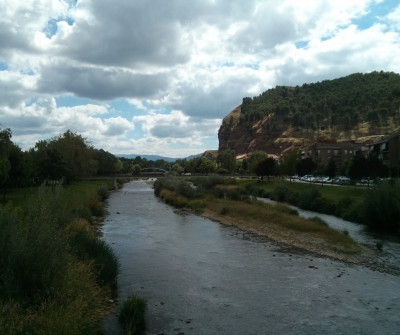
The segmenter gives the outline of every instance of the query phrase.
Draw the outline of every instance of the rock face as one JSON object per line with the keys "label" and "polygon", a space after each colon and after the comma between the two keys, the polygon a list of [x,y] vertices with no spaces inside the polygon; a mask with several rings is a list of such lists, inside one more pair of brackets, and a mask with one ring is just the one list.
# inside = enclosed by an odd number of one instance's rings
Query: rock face
{"label": "rock face", "polygon": [[273,121],[276,125],[276,121],[282,121],[278,116],[272,115],[268,115],[261,120],[250,123],[240,123],[241,110],[241,106],[240,105],[224,118],[218,133],[219,143],[219,150],[234,150],[237,155],[248,153],[257,150],[262,150],[272,154],[279,154],[286,149],[293,146],[299,147],[310,143],[314,137],[310,132],[299,130],[295,131],[289,127],[285,127],[285,129],[273,131],[266,126]]}
{"label": "rock face", "polygon": [[[298,127],[294,128],[281,117],[273,114],[266,116],[261,120],[250,122],[240,122],[241,110],[241,106],[238,106],[224,118],[218,133],[219,143],[219,150],[234,150],[237,155],[245,154],[257,150],[262,150],[270,154],[280,155],[286,149],[293,147],[302,147],[316,141],[320,142],[353,141],[363,143],[393,132],[399,129],[400,124],[397,122],[388,122],[382,125],[377,125],[366,122],[359,123],[357,126],[351,129],[344,130],[339,127],[329,129],[319,130],[304,129]],[[277,129],[271,129],[270,124],[274,124]]]}
{"label": "rock face", "polygon": [[389,134],[400,129],[400,75],[395,73],[376,72],[368,74],[356,74],[337,79],[314,84],[305,84],[301,87],[292,87],[278,86],[265,92],[254,98],[244,98],[242,105],[238,106],[224,118],[218,133],[219,141],[219,150],[234,150],[237,155],[245,154],[257,150],[262,150],[270,154],[278,155],[290,147],[301,147],[314,142],[354,141],[363,143],[385,134]]}

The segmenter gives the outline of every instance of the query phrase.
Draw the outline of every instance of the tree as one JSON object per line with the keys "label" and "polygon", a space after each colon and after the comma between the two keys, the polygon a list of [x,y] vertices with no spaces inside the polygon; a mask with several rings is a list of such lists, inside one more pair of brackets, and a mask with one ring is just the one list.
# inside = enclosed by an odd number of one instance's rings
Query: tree
{"label": "tree", "polygon": [[362,155],[358,154],[354,157],[353,157],[349,164],[348,173],[349,177],[353,179],[360,179],[364,177],[367,177],[369,172],[368,169],[368,162],[366,158]]}
{"label": "tree", "polygon": [[132,175],[140,175],[141,171],[141,168],[139,164],[133,164],[131,168]]}
{"label": "tree", "polygon": [[326,175],[330,178],[331,178],[335,177],[336,173],[336,164],[334,160],[332,159],[330,159],[326,168]]}
{"label": "tree", "polygon": [[118,169],[121,170],[123,166],[119,159],[112,154],[102,149],[98,150],[94,148],[94,159],[97,160],[98,164],[98,168],[97,173],[99,175],[107,175],[114,174]]}
{"label": "tree", "polygon": [[204,157],[201,157],[200,163],[197,167],[196,172],[204,174],[215,172],[215,164],[210,160]]}
{"label": "tree", "polygon": [[258,163],[256,167],[255,172],[258,175],[256,176],[261,176],[261,180],[263,180],[263,177],[266,176],[270,176],[275,174],[276,166],[275,160],[273,158],[269,157]]}
{"label": "tree", "polygon": [[182,168],[180,164],[176,163],[172,166],[172,169],[171,170],[176,172],[178,174],[182,174],[184,172],[184,168]]}
{"label": "tree", "polygon": [[66,176],[69,179],[75,179],[96,174],[98,167],[98,163],[95,159],[95,151],[85,138],[68,130],[68,131],[58,137],[51,140],[48,144],[51,149],[58,151],[65,162]]}
{"label": "tree", "polygon": [[10,129],[8,128],[2,130],[0,129],[0,185],[3,189],[3,201],[5,198],[5,187],[7,182],[9,178],[9,174],[11,169],[11,165],[9,159],[9,155],[11,150],[12,144],[11,140],[12,134]]}
{"label": "tree", "polygon": [[236,159],[235,154],[233,150],[226,150],[218,152],[217,160],[218,168],[224,169],[231,173],[235,171],[236,167]]}
{"label": "tree", "polygon": [[291,176],[295,174],[296,172],[296,165],[301,159],[301,154],[300,150],[296,148],[280,158],[280,167],[282,174]]}
{"label": "tree", "polygon": [[310,174],[315,170],[317,166],[315,162],[310,158],[307,158],[303,159],[296,164],[296,171],[298,175],[303,176],[309,174]]}
{"label": "tree", "polygon": [[196,157],[188,161],[185,171],[191,173],[204,173],[202,174],[210,173],[215,171],[215,164],[210,160],[205,157],[201,156],[202,157]]}
{"label": "tree", "polygon": [[262,161],[266,159],[268,156],[266,152],[259,150],[252,152],[249,158],[249,170],[252,172],[256,173],[256,169],[258,164]]}

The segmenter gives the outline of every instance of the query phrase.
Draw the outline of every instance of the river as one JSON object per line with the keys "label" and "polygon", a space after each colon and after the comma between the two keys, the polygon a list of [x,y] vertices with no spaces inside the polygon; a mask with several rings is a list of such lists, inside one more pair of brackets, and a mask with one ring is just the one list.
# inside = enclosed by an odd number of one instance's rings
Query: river
{"label": "river", "polygon": [[111,245],[120,258],[121,270],[118,280],[118,295],[116,309],[104,321],[104,334],[116,334],[120,332],[117,320],[118,304],[134,292],[148,300],[147,334],[384,334],[399,334],[400,324],[400,277],[304,253],[295,253],[269,241],[191,214],[181,214],[155,197],[151,185],[142,180],[126,184],[120,191],[112,193],[107,204],[109,213],[102,228],[104,240]]}

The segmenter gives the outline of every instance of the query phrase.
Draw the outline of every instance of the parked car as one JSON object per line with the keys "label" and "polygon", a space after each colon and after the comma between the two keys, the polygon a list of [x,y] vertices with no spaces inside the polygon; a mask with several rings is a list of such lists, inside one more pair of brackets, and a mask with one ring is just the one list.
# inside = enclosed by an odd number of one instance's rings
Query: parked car
{"label": "parked car", "polygon": [[311,175],[305,175],[301,177],[300,180],[306,182],[312,182],[314,181],[314,177]]}

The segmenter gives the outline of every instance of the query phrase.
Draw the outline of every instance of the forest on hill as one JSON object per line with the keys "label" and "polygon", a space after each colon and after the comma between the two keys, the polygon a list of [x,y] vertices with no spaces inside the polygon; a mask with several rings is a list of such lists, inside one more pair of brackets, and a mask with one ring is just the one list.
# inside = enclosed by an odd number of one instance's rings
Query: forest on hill
{"label": "forest on hill", "polygon": [[337,79],[318,82],[295,87],[281,86],[268,90],[253,98],[247,97],[243,99],[239,124],[253,123],[263,119],[269,115],[273,115],[279,118],[281,122],[267,122],[271,131],[279,131],[280,123],[290,124],[291,126],[314,130],[321,130],[333,128],[338,128],[346,130],[351,129],[364,122],[383,126],[390,122],[398,123],[400,119],[400,75],[392,72],[357,73]]}

